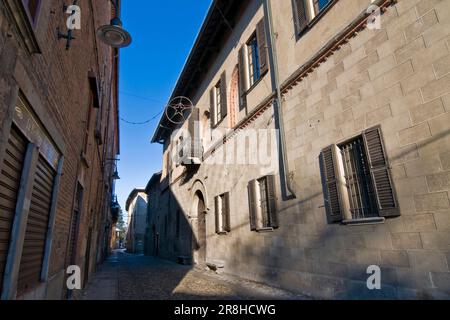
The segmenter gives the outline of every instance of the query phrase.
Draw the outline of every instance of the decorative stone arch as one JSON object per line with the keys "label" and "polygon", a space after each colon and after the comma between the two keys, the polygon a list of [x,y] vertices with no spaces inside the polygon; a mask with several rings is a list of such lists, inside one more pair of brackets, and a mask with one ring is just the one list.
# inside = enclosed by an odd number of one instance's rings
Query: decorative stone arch
{"label": "decorative stone arch", "polygon": [[205,204],[205,208],[208,213],[210,209],[210,208],[208,200],[208,196],[206,188],[204,184],[201,180],[196,180],[190,189],[191,190],[190,194],[190,198],[193,200],[192,203],[190,211],[190,218],[197,218],[197,207],[198,203],[197,194],[200,193],[202,194]]}
{"label": "decorative stone arch", "polygon": [[208,198],[205,186],[199,179],[193,183],[191,190],[191,195],[192,203],[189,218],[193,233],[192,241],[194,250],[192,255],[195,263],[201,265],[206,263],[207,253],[207,224],[206,222],[209,210],[208,203]]}

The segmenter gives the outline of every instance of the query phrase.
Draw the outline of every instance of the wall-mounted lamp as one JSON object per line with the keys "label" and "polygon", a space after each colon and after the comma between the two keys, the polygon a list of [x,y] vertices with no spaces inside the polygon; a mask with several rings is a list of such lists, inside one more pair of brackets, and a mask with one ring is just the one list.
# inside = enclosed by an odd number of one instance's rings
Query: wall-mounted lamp
{"label": "wall-mounted lamp", "polygon": [[115,8],[115,17],[111,21],[109,25],[102,26],[97,30],[97,34],[100,40],[106,44],[114,48],[122,48],[126,47],[130,45],[132,41],[132,37],[122,26],[122,22],[120,18],[120,14],[119,12],[120,8],[119,4],[119,0],[110,0],[113,4]]}
{"label": "wall-mounted lamp", "polygon": [[120,159],[115,158],[113,159],[106,159],[106,160],[103,164],[103,168],[107,168],[105,167],[109,164],[114,164],[115,166],[115,170],[112,176],[111,175],[111,179],[116,180],[120,180],[120,177],[118,173],[117,166],[117,161],[120,161]]}

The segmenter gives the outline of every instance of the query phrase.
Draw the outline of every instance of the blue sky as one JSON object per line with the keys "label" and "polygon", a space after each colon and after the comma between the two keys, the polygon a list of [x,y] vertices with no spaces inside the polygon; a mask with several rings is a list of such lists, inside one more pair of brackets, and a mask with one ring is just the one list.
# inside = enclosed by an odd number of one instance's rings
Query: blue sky
{"label": "blue sky", "polygon": [[[133,38],[133,42],[131,46],[121,50],[120,81],[120,116],[130,122],[141,122],[150,119],[162,111],[169,98],[211,3],[211,0],[173,0],[169,1],[125,0],[122,3],[122,18],[124,26],[131,34]],[[158,122],[159,116],[150,123],[145,125],[132,125],[121,121],[120,126],[121,150],[119,166],[119,174],[121,179],[117,181],[116,188],[120,203],[125,211],[125,202],[132,189],[136,187],[145,187],[153,173],[161,170],[162,160],[162,149],[160,145],[150,143],[150,139]]]}

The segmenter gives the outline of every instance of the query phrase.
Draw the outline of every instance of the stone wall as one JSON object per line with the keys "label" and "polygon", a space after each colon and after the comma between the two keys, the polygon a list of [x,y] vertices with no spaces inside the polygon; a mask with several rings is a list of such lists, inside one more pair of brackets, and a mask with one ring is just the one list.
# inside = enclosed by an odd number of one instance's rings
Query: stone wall
{"label": "stone wall", "polygon": [[[222,149],[231,144],[231,140],[221,147],[198,168],[190,171],[167,161],[167,155],[173,146],[166,143],[163,175],[170,181],[170,194],[182,208],[194,234],[194,239],[198,238],[198,218],[195,205],[196,194],[200,192],[206,200],[206,261],[223,260],[227,273],[324,298],[449,298],[450,286],[449,260],[450,240],[449,170],[450,140],[449,129],[450,1],[400,0],[382,14],[380,30],[364,29],[349,33],[349,41],[332,52],[321,64],[299,82],[287,86],[282,104],[286,128],[287,156],[296,199],[283,201],[279,185],[278,202],[280,227],[271,232],[259,233],[250,231],[247,185],[249,181],[270,174],[279,174],[278,158],[275,166],[224,164],[208,164],[209,159],[222,157]],[[388,219],[380,224],[353,226],[327,223],[319,162],[321,150],[332,144],[338,144],[359,135],[366,129],[380,124],[402,216]],[[302,38],[295,37],[291,1],[272,1],[281,82],[287,81],[297,69],[310,63],[314,55],[356,19],[370,5],[370,1],[339,0]],[[229,49],[246,40],[263,14],[261,1],[253,1],[230,37],[222,46],[222,50],[199,89],[194,102],[202,111],[209,108],[209,90],[223,71],[231,73],[237,62],[237,53]],[[215,233],[214,197],[230,191],[231,207],[231,232],[222,236]],[[269,106],[239,132],[236,137],[251,129],[275,129],[273,106]],[[270,78],[265,77],[250,96],[248,109],[254,108],[271,94]],[[369,276],[366,271],[371,264],[381,267],[381,290],[368,290],[366,281]],[[205,151],[214,144],[206,134]],[[193,247],[193,259],[198,262],[198,253]],[[249,153],[258,153],[258,148],[252,148]]]}

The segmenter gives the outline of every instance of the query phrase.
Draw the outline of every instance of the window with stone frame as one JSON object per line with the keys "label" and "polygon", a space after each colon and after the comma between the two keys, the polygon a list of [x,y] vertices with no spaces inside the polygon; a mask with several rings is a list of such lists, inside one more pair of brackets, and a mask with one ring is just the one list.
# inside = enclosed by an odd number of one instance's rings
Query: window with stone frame
{"label": "window with stone frame", "polygon": [[323,188],[328,222],[340,222],[348,224],[363,222],[374,222],[381,221],[386,217],[394,217],[400,215],[399,209],[391,177],[389,164],[386,155],[380,127],[374,127],[351,139],[341,144],[329,146],[322,151],[320,158]]}
{"label": "window with stone frame", "polygon": [[275,176],[269,175],[249,182],[248,189],[249,202],[250,220],[250,226],[252,231],[262,231],[274,229],[279,227],[278,219],[277,204],[275,181]]}
{"label": "window with stone frame", "polygon": [[224,120],[228,113],[227,88],[227,81],[226,72],[223,72],[220,77],[220,80],[216,84],[210,91],[210,105],[211,123],[211,127],[214,128],[216,127]]}
{"label": "window with stone frame", "polygon": [[313,20],[332,3],[337,0],[293,0],[293,6],[295,27],[297,34],[300,34],[307,29],[309,23]]}
{"label": "window with stone frame", "polygon": [[215,207],[216,229],[216,234],[225,234],[231,232],[230,213],[230,193],[225,193],[216,197],[215,198]]}
{"label": "window with stone frame", "polygon": [[216,123],[220,122],[222,120],[221,107],[221,83],[220,81],[216,84],[215,89],[215,106],[214,108]]}
{"label": "window with stone frame", "polygon": [[261,75],[260,57],[258,43],[257,38],[255,33],[250,39],[247,43],[247,47],[249,76],[249,83],[250,87],[260,79]]}

